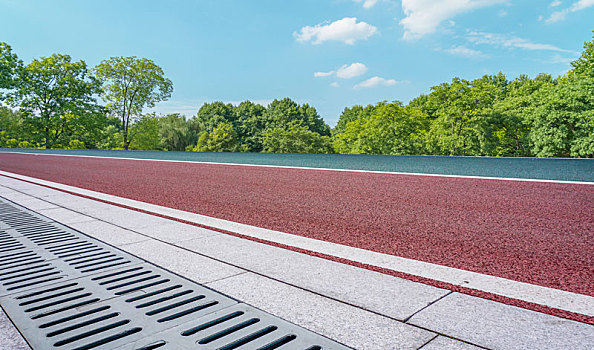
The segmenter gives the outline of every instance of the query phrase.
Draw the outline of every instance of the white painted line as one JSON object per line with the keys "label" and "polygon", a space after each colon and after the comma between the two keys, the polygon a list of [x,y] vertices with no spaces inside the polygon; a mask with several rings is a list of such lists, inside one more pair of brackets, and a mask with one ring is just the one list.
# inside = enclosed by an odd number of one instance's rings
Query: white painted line
{"label": "white painted line", "polygon": [[470,179],[491,180],[513,181],[526,182],[553,183],[567,184],[594,185],[594,182],[538,179],[513,178],[481,176],[461,175],[438,174],[426,173],[398,172],[368,170],[346,169],[325,168],[273,165],[248,164],[238,163],[208,162],[200,161],[169,160],[163,159],[147,159],[139,158],[117,157],[89,156],[77,155],[55,154],[27,152],[10,152],[0,151],[0,153],[11,154],[19,154],[34,155],[68,157],[110,159],[144,161],[184,163],[221,165],[253,167],[276,168],[287,169],[310,170],[345,172],[363,173],[418,176],[437,177]]}
{"label": "white painted line", "polygon": [[0,170],[0,175],[6,176],[117,204],[151,213],[165,216],[272,242],[365,264],[447,283],[541,305],[589,316],[594,316],[594,297],[478,273],[396,256],[314,239],[239,223],[143,202],[71,186],[3,171]]}

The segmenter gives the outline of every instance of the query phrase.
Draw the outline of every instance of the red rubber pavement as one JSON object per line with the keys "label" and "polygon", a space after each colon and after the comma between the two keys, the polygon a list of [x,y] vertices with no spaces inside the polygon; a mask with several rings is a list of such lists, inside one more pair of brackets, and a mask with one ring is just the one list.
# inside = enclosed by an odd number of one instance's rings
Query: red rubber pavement
{"label": "red rubber pavement", "polygon": [[14,154],[0,154],[0,169],[11,172],[219,218],[404,257],[564,290],[594,296],[594,186],[588,185],[525,182],[383,174],[201,164]]}

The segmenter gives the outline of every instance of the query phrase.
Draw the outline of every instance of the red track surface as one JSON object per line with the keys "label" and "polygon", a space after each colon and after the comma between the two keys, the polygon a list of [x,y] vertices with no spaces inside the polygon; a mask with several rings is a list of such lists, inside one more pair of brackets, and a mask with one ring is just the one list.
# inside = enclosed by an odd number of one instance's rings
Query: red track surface
{"label": "red track surface", "polygon": [[594,185],[582,185],[379,174],[199,164],[12,154],[0,154],[0,169],[11,172],[201,214],[366,249],[564,290],[594,296]]}

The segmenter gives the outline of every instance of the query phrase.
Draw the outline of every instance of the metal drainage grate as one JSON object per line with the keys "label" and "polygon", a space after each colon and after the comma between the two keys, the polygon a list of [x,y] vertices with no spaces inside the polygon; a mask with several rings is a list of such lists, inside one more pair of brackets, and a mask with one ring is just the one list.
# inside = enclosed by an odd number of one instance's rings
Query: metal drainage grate
{"label": "metal drainage grate", "polygon": [[[309,350],[330,349],[348,349],[342,345],[185,279],[21,207],[0,199],[0,220],[4,225],[0,231],[0,304],[34,349],[224,349],[305,349]],[[4,216],[10,216],[10,221],[4,220]]]}

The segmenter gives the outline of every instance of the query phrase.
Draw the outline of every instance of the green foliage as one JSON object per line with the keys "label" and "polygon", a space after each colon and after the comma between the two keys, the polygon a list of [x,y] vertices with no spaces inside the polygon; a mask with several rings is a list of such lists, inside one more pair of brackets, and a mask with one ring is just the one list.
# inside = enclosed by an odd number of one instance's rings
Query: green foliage
{"label": "green foliage", "polygon": [[[0,42],[0,89],[12,89],[15,87],[19,70],[22,69],[22,61],[19,60],[16,54],[12,53],[12,49],[11,46],[4,42]],[[0,92],[0,101],[2,101],[4,95]]]}
{"label": "green foliage", "polygon": [[268,129],[263,134],[263,144],[264,152],[281,153],[332,153],[331,140],[329,136],[319,134],[310,130],[305,126],[295,124],[286,129],[282,128]]}
{"label": "green foliage", "polygon": [[343,131],[335,133],[334,144],[335,151],[339,153],[358,154],[423,154],[423,135],[427,127],[426,116],[417,108],[405,108],[399,100],[391,103],[380,102],[375,106],[369,106],[364,108],[372,114],[361,113],[357,119],[349,122],[343,127]]}
{"label": "green foliage", "polygon": [[70,141],[67,148],[70,149],[84,149],[86,148],[84,142],[75,139]]}
{"label": "green foliage", "polygon": [[159,128],[159,121],[155,115],[146,115],[141,117],[138,121],[131,126],[130,131],[130,138],[129,149],[136,150],[157,150],[161,149],[160,145]]}
{"label": "green foliage", "polygon": [[184,151],[189,146],[195,143],[197,139],[196,133],[191,129],[189,124],[186,120],[185,117],[179,114],[170,114],[166,116],[158,119],[158,134],[160,138],[160,144],[163,149],[170,151]]}
{"label": "green foliage", "polygon": [[235,124],[235,116],[233,112],[233,106],[230,104],[226,104],[220,101],[217,101],[212,103],[205,103],[199,110],[196,117],[191,120],[192,129],[198,134],[205,132],[211,133],[215,127],[222,123],[228,123]]}
{"label": "green foliage", "polygon": [[61,147],[66,144],[74,130],[80,126],[81,116],[91,113],[97,113],[98,109],[93,96],[99,91],[99,82],[89,75],[85,61],[72,62],[71,57],[67,55],[55,54],[51,56],[35,59],[29,64],[19,70],[16,80],[16,89],[8,94],[8,101],[20,111],[32,128],[33,132],[32,139],[48,148]]}
{"label": "green foliage", "polygon": [[131,57],[112,57],[108,60],[103,61],[94,68],[95,75],[104,83],[101,96],[107,102],[106,106],[113,116],[118,116],[121,121],[121,125],[124,149],[128,149],[131,141],[130,134],[131,123],[141,117],[142,111],[145,107],[154,107],[157,102],[167,100],[171,95],[173,89],[171,81],[165,77],[162,69],[150,59]]}
{"label": "green foliage", "polygon": [[307,104],[300,105],[288,98],[284,98],[280,100],[275,99],[267,108],[265,114],[267,121],[266,129],[289,129],[295,125],[300,125],[306,127],[311,131],[323,135],[330,136],[330,128],[319,115],[315,109]]}
{"label": "green foliage", "polygon": [[575,61],[571,63],[573,69],[572,73],[577,75],[581,77],[590,78],[594,78],[594,37],[593,40],[589,42],[584,43],[584,50],[579,58]]}
{"label": "green foliage", "polygon": [[98,149],[112,150],[123,149],[123,138],[121,133],[115,125],[108,125],[102,132],[101,139],[97,146]]}
{"label": "green foliage", "polygon": [[539,157],[569,156],[578,157],[594,157],[594,78],[571,75],[560,80],[559,84],[542,89],[536,98],[537,105],[531,118],[532,125],[531,136],[534,154]]}
{"label": "green foliage", "polygon": [[239,148],[237,133],[236,133],[231,123],[221,123],[210,132],[202,132],[199,138],[197,145],[192,151],[207,152],[236,152]]}

